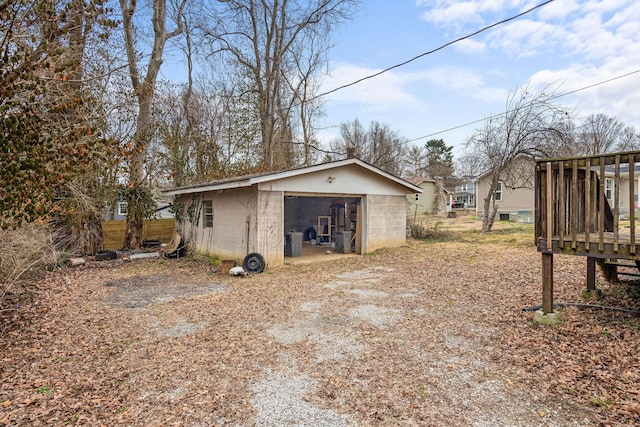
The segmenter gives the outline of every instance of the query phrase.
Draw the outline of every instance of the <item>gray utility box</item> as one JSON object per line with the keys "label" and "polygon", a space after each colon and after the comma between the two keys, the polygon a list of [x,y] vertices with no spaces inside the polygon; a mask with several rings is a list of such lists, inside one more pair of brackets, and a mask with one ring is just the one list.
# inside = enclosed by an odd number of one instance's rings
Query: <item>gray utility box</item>
{"label": "gray utility box", "polygon": [[340,253],[351,253],[351,245],[352,231],[341,231],[336,233],[336,251]]}
{"label": "gray utility box", "polygon": [[286,233],[285,240],[285,256],[290,257],[298,257],[302,255],[302,249],[303,233],[299,232],[290,232]]}

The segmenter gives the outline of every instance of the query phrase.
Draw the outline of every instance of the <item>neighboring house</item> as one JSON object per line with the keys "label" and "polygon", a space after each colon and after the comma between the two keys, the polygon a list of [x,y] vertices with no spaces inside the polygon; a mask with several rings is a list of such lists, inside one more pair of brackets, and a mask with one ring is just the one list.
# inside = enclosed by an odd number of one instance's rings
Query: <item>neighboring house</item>
{"label": "neighboring house", "polygon": [[260,253],[267,265],[281,264],[284,260],[286,239],[294,232],[308,234],[309,230],[318,235],[328,234],[331,239],[338,229],[354,233],[356,253],[364,254],[383,247],[399,246],[406,243],[406,194],[423,192],[421,188],[355,158],[338,161],[285,171],[228,179],[167,190],[164,195],[175,196],[177,228],[188,247],[195,252],[225,260],[241,261],[250,253]]}
{"label": "neighboring house", "polygon": [[[128,212],[128,205],[126,201],[120,200],[116,200],[113,206],[107,207],[103,210],[103,220],[110,221],[110,220],[121,221],[126,220]],[[158,219],[165,219],[174,217],[171,207],[173,202],[173,198],[163,195],[155,197],[157,207],[153,218]]]}
{"label": "neighboring house", "polygon": [[465,208],[476,208],[476,185],[477,183],[475,179],[471,177],[464,177],[458,185],[456,185],[452,196],[452,200],[456,201],[463,204]]}
{"label": "neighboring house", "polygon": [[421,188],[423,193],[418,193],[407,195],[407,215],[424,214],[434,214],[446,212],[447,208],[447,201],[449,200],[450,192],[443,188],[442,181],[424,177],[415,177],[411,178],[407,178],[407,181]]}
{"label": "neighboring house", "polygon": [[[496,219],[530,223],[534,223],[535,199],[535,193],[533,184],[535,173],[535,161],[531,159],[520,158],[515,160],[512,166],[513,170],[506,170],[504,180],[500,181],[498,188],[494,195],[498,209]],[[630,194],[629,169],[628,164],[620,164],[618,196],[619,201],[618,208],[619,214],[624,217],[628,217],[632,209],[636,211],[638,207],[638,194],[634,192],[632,207]],[[604,169],[604,178],[603,185],[605,197],[612,210],[615,204],[615,165],[606,165]],[[484,213],[484,199],[489,191],[489,176],[486,174],[479,177],[477,181],[477,216],[481,217]],[[640,165],[634,165],[634,189],[640,188]],[[598,177],[601,173],[599,166],[592,166],[591,169]]]}
{"label": "neighboring house", "polygon": [[[504,178],[499,182],[498,187],[494,193],[490,209],[493,209],[493,200],[498,207],[496,217],[497,220],[509,220],[527,223],[533,223],[534,219],[535,201],[535,195],[533,182],[535,174],[535,160],[521,157],[514,160],[504,173]],[[477,218],[484,216],[484,201],[489,193],[491,176],[487,173],[477,178]]]}
{"label": "neighboring house", "polygon": [[[618,211],[621,216],[628,217],[633,209],[635,213],[638,209],[638,188],[640,188],[640,165],[634,165],[634,186],[633,203],[631,202],[630,191],[630,182],[629,165],[625,163],[620,165],[620,170],[618,174],[619,183],[618,192]],[[611,209],[615,208],[616,177],[615,165],[606,165],[604,173],[604,195],[608,202]],[[591,168],[599,177],[600,174],[600,167],[596,166]]]}

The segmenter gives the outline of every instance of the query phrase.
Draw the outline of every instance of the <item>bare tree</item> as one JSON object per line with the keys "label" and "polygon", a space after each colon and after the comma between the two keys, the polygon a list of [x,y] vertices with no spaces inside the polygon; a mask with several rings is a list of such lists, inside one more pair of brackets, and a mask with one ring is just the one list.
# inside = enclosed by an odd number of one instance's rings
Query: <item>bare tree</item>
{"label": "bare tree", "polygon": [[464,177],[475,178],[482,174],[486,169],[483,164],[483,161],[481,157],[478,153],[471,152],[467,152],[462,155],[455,160],[455,169],[458,176]]}
{"label": "bare tree", "polygon": [[[294,98],[303,103],[309,102],[309,84],[291,84],[297,81],[309,81],[311,75],[320,69],[320,57],[309,56],[308,66],[300,67],[300,59],[308,52],[309,44],[301,41],[306,38],[313,38],[315,52],[322,52],[334,27],[350,16],[352,6],[356,5],[358,0],[315,0],[311,1],[291,0],[230,0],[214,5],[207,19],[214,24],[205,26],[204,31],[212,47],[212,51],[230,55],[251,81],[251,89],[255,91],[262,143],[262,166],[267,169],[287,167],[286,158],[290,150],[292,125],[289,109]],[[304,71],[298,78],[292,77],[300,70]],[[285,158],[279,161],[278,154],[282,154]],[[308,91],[301,93],[301,89]]]}
{"label": "bare tree", "polygon": [[371,122],[368,131],[363,127],[357,119],[352,122],[345,122],[340,125],[341,137],[331,143],[331,150],[338,153],[344,153],[344,157],[356,157],[389,173],[399,176],[403,175],[405,162],[407,139],[386,125],[375,121]]}
{"label": "bare tree", "polygon": [[425,151],[424,146],[411,145],[407,149],[407,151],[404,168],[407,174],[411,176],[417,177],[421,176],[425,174],[426,164],[426,155]]}
{"label": "bare tree", "polygon": [[618,151],[629,151],[640,147],[638,135],[634,128],[626,125],[617,119],[603,114],[593,114],[588,116],[576,125],[572,120],[563,120],[557,123],[556,128],[562,131],[552,135],[545,148],[545,153],[550,157],[566,157],[583,156]]}
{"label": "bare tree", "polygon": [[[138,7],[137,0],[119,0],[130,79],[133,90],[136,95],[138,109],[135,130],[130,152],[128,186],[127,198],[128,206],[127,225],[124,246],[131,248],[139,248],[142,243],[142,233],[143,221],[148,212],[143,207],[148,206],[150,195],[149,189],[145,182],[144,163],[151,137],[151,131],[150,127],[153,102],[158,74],[162,65],[165,46],[168,40],[182,33],[182,14],[187,0],[180,0],[171,14],[171,19],[167,16],[167,10],[168,0],[153,0],[151,21],[153,30],[153,43],[146,66],[146,71],[143,77],[139,64],[140,59],[136,50],[137,45],[140,41],[137,36],[134,21]],[[173,20],[175,27],[171,32],[167,28],[167,23],[169,19]]]}
{"label": "bare tree", "polygon": [[567,111],[551,103],[554,92],[548,87],[538,93],[531,93],[529,87],[512,92],[507,100],[505,113],[499,116],[494,116],[486,120],[483,128],[476,130],[467,141],[466,149],[482,160],[485,167],[485,175],[490,183],[488,192],[484,197],[484,209],[482,231],[487,232],[492,228],[499,206],[494,195],[502,180],[510,189],[531,186],[531,171],[516,164],[521,159],[531,158],[542,153],[552,136],[560,134],[562,130],[556,126],[567,113]]}
{"label": "bare tree", "polygon": [[619,151],[627,151],[637,149],[640,145],[639,136],[633,127],[626,125],[614,117],[608,116],[604,114],[592,114],[584,119],[579,126],[577,139],[579,143],[585,150],[584,154],[598,154]]}
{"label": "bare tree", "polygon": [[633,126],[625,126],[622,130],[619,139],[618,143],[615,149],[617,151],[629,151],[640,150],[640,136]]}
{"label": "bare tree", "polygon": [[620,137],[624,128],[624,124],[613,117],[607,116],[603,114],[592,114],[583,120],[578,132],[579,141],[588,151],[584,154],[593,154],[593,155],[610,152],[618,145]]}
{"label": "bare tree", "polygon": [[322,115],[323,101],[315,96],[319,88],[319,82],[316,76],[323,64],[323,59],[328,50],[329,46],[317,32],[306,32],[296,43],[297,47],[292,50],[292,70],[284,75],[290,94],[291,92],[290,103],[286,111],[297,111],[301,143],[303,147],[303,165],[308,166],[312,165],[317,151],[318,143],[315,138],[315,130],[313,124],[316,118]]}

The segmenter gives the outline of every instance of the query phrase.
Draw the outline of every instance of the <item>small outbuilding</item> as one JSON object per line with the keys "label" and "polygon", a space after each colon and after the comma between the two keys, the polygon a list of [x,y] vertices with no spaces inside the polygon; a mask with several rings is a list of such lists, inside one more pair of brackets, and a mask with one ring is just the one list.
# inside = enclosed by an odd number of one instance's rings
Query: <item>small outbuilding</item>
{"label": "small outbuilding", "polygon": [[164,193],[175,197],[176,228],[189,248],[194,252],[224,260],[243,261],[248,254],[258,254],[268,266],[280,264],[288,257],[302,256],[301,245],[323,246],[334,252],[364,254],[383,247],[399,246],[406,243],[406,195],[423,192],[421,188],[358,159],[352,158],[338,161],[284,171],[240,177],[166,190]]}

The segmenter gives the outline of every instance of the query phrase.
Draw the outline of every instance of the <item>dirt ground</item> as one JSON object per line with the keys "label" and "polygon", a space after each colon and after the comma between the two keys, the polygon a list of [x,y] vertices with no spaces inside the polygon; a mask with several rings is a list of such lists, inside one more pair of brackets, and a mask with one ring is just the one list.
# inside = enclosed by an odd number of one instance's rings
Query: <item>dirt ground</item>
{"label": "dirt ground", "polygon": [[[634,425],[640,424],[640,316],[622,312],[571,307],[563,310],[564,324],[551,327],[532,324],[533,313],[522,308],[540,304],[540,256],[532,245],[532,234],[498,229],[489,235],[473,232],[473,228],[452,241],[410,242],[406,247],[379,251],[374,254],[272,268],[262,274],[241,278],[222,276],[207,261],[157,259],[93,262],[79,268],[58,270],[36,285],[31,299],[22,299],[12,311],[5,313],[4,332],[0,341],[0,425],[255,426],[561,426]],[[638,310],[638,287],[631,282],[618,285],[599,284],[606,296],[600,301],[581,301],[577,294],[584,285],[585,259],[558,255],[555,259],[556,301],[586,302]]]}

